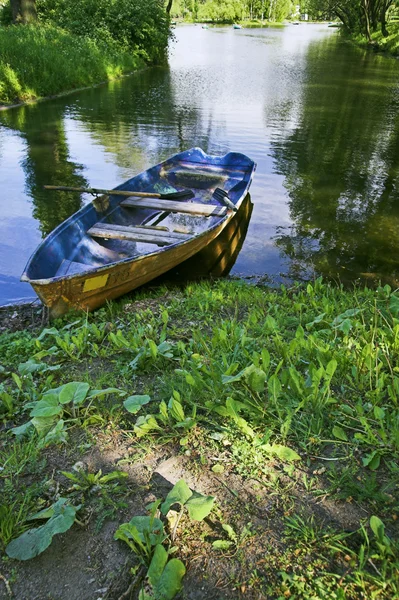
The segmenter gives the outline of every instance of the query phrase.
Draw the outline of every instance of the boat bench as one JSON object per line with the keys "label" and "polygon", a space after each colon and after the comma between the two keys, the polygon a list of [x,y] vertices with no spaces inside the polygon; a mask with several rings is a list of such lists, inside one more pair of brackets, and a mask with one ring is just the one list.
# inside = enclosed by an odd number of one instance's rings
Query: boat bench
{"label": "boat bench", "polygon": [[190,234],[169,231],[164,228],[149,227],[143,226],[127,226],[98,222],[86,232],[93,237],[110,239],[114,239],[130,241],[156,244],[160,246],[165,246],[186,240],[192,237]]}
{"label": "boat bench", "polygon": [[138,199],[130,198],[120,201],[120,206],[127,208],[147,208],[164,211],[189,214],[199,216],[224,216],[227,211],[227,207],[221,207],[209,204],[205,204],[189,202],[174,201],[158,199],[136,198]]}

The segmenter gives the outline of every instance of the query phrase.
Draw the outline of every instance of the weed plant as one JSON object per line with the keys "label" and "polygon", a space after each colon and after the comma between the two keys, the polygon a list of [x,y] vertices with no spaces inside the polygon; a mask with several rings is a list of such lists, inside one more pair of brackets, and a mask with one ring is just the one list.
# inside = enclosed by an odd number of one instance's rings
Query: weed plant
{"label": "weed plant", "polygon": [[[260,591],[259,597],[324,598],[398,598],[399,547],[396,539],[399,503],[399,295],[388,287],[346,290],[317,280],[312,283],[277,289],[258,288],[235,282],[190,284],[183,290],[164,290],[113,303],[89,315],[71,315],[34,334],[2,334],[0,347],[5,349],[1,371],[2,417],[0,485],[18,517],[1,535],[8,541],[26,529],[28,515],[17,492],[25,475],[43,469],[41,458],[47,447],[73,446],[74,430],[94,435],[99,429],[127,440],[141,458],[163,444],[188,455],[197,471],[211,470],[229,490],[228,474],[239,476],[266,492],[284,535],[284,547],[271,548],[247,580]],[[331,499],[362,507],[357,528],[349,531],[331,529],[308,509],[303,498]],[[110,499],[115,474],[65,475],[74,482],[71,499],[78,489],[81,504],[91,501],[88,491],[101,485]],[[210,552],[243,556],[245,544],[235,526],[221,523],[218,535],[208,547]],[[119,508],[103,502],[102,510]],[[21,456],[19,467],[14,460],[17,454]]]}

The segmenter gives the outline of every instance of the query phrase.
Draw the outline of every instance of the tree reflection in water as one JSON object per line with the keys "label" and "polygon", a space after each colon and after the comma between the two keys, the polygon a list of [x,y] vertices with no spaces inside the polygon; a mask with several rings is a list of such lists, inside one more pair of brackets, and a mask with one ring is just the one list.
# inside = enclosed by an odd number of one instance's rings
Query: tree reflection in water
{"label": "tree reflection in water", "polygon": [[293,221],[292,227],[278,230],[274,243],[291,259],[290,274],[293,279],[308,278],[311,273],[347,280],[359,278],[396,281],[399,276],[399,262],[397,250],[399,246],[399,128],[397,66],[395,61],[358,50],[352,53],[352,60],[348,60],[348,49],[342,44],[337,44],[328,53],[323,51],[323,43],[308,47],[308,79],[304,88],[301,116],[297,128],[285,137],[272,141],[273,155],[278,172],[284,175],[289,198],[290,215]]}

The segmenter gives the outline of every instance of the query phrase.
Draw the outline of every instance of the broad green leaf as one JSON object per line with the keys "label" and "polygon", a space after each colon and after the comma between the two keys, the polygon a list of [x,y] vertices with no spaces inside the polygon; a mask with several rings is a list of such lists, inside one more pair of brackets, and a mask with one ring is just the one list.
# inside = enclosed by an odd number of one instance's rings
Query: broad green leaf
{"label": "broad green leaf", "polygon": [[26,433],[32,429],[33,425],[32,420],[31,420],[18,427],[11,429],[11,433],[18,437],[26,435]]}
{"label": "broad green leaf", "polygon": [[281,460],[288,462],[296,461],[302,458],[293,450],[283,445],[275,444],[264,444],[260,446],[260,447],[270,454],[277,456]]}
{"label": "broad green leaf", "polygon": [[59,395],[59,402],[62,404],[73,403],[73,405],[78,406],[84,401],[87,395],[89,388],[89,384],[84,382],[72,382],[63,385]]}
{"label": "broad green leaf", "polygon": [[41,333],[37,339],[40,341],[46,336],[49,335],[59,335],[59,331],[54,327],[50,328],[47,328],[43,329]]}
{"label": "broad green leaf", "polygon": [[222,375],[222,383],[225,384],[230,384],[234,382],[239,381],[245,374],[246,369],[244,369],[235,375],[229,376],[231,375]]}
{"label": "broad green leaf", "polygon": [[127,411],[133,414],[137,413],[141,408],[143,406],[149,403],[151,399],[149,395],[132,395],[127,398],[123,403],[124,406]]}
{"label": "broad green leaf", "polygon": [[212,543],[212,547],[215,549],[222,550],[228,550],[233,544],[234,546],[234,542],[225,540],[217,540]]}
{"label": "broad green leaf", "polygon": [[39,436],[39,437],[43,438],[57,423],[57,416],[52,417],[34,417],[31,421]]}
{"label": "broad green leaf", "polygon": [[232,527],[228,524],[222,524],[222,528],[227,532],[228,536],[231,540],[236,541],[237,539],[237,535]]}
{"label": "broad green leaf", "polygon": [[192,493],[186,482],[182,479],[175,484],[166,497],[164,501],[161,506],[161,511],[163,515],[166,515],[172,505],[178,503],[183,506],[192,495]]}
{"label": "broad green leaf", "polygon": [[188,372],[185,376],[185,379],[188,385],[195,387],[196,383],[194,377],[189,373]]}
{"label": "broad green leaf", "polygon": [[374,415],[377,420],[384,420],[385,416],[385,411],[383,408],[376,406],[374,406]]}
{"label": "broad green leaf", "polygon": [[153,546],[160,544],[166,539],[166,534],[165,536],[162,520],[148,516],[135,516],[130,520],[129,525],[137,529],[138,533],[140,537],[141,541],[145,543],[146,539],[146,535],[150,535],[149,536],[150,541]]}
{"label": "broad green leaf", "polygon": [[161,429],[153,415],[145,415],[147,416],[142,416],[138,418],[134,427],[134,431],[138,437],[141,437],[153,430],[159,430]]}
{"label": "broad green leaf", "polygon": [[237,426],[242,432],[245,435],[251,438],[255,438],[255,434],[253,430],[245,419],[241,417],[237,417],[234,419]]}
{"label": "broad green leaf", "polygon": [[152,586],[155,587],[158,583],[160,579],[166,565],[168,558],[168,554],[164,547],[159,543],[155,548],[154,554],[149,567],[147,574],[147,576]]}
{"label": "broad green leaf", "polygon": [[31,417],[50,417],[55,416],[61,414],[63,410],[59,403],[58,398],[56,394],[49,394],[44,396],[42,400],[38,401],[33,409],[30,414]]}
{"label": "broad green leaf", "polygon": [[47,364],[43,363],[39,363],[31,359],[26,362],[18,365],[18,370],[21,376],[25,376],[31,373],[38,372],[43,372],[49,370],[49,366]]}
{"label": "broad green leaf", "polygon": [[349,335],[348,334],[352,328],[352,321],[349,319],[344,319],[343,321],[339,323],[336,327],[337,330],[342,331],[345,335]]}
{"label": "broad green leaf", "polygon": [[66,498],[62,498],[56,503],[34,514],[27,519],[28,520],[33,520],[48,519],[54,515],[55,509],[56,504],[60,506],[64,505],[67,501],[67,499]]}
{"label": "broad green leaf", "polygon": [[335,318],[332,323],[332,327],[336,327],[341,323],[351,317],[353,317],[362,312],[365,309],[361,309],[357,308],[355,309],[349,309]]}
{"label": "broad green leaf", "polygon": [[370,526],[375,536],[380,543],[386,545],[390,545],[390,541],[388,537],[385,536],[385,526],[381,519],[375,515],[370,518]]}
{"label": "broad green leaf", "polygon": [[255,366],[256,365],[252,365],[246,369],[245,378],[250,388],[255,392],[260,393],[264,391],[266,378],[266,373],[262,369]]}
{"label": "broad green leaf", "polygon": [[180,402],[174,398],[171,398],[168,404],[169,411],[171,415],[175,421],[180,422],[184,421],[185,417],[184,411],[182,406]]}
{"label": "broad green leaf", "polygon": [[269,367],[270,363],[270,355],[267,349],[265,347],[262,351],[261,355],[262,359],[262,366],[264,371],[267,371]]}
{"label": "broad green leaf", "polygon": [[389,310],[391,311],[392,315],[396,316],[397,318],[399,315],[399,296],[392,294],[390,298]]}
{"label": "broad green leaf", "polygon": [[219,474],[224,472],[225,469],[223,465],[218,463],[214,465],[211,470],[212,470],[212,472]]}
{"label": "broad green leaf", "polygon": [[192,496],[188,499],[185,505],[188,511],[190,518],[194,520],[199,521],[203,520],[211,511],[213,507],[215,500],[214,496],[205,496],[197,492],[193,492]]}
{"label": "broad green leaf", "polygon": [[67,439],[68,435],[64,427],[64,420],[60,419],[53,428],[48,431],[43,439],[41,440],[40,445],[41,447],[45,447],[51,444],[58,444],[65,443]]}
{"label": "broad green leaf", "polygon": [[362,459],[363,466],[367,466],[372,470],[377,470],[380,464],[380,460],[381,458],[380,454],[376,451],[373,451]]}
{"label": "broad green leaf", "polygon": [[346,433],[342,427],[338,426],[334,426],[332,430],[332,432],[335,438],[336,438],[343,441],[348,441],[348,437],[347,437]]}
{"label": "broad green leaf", "polygon": [[186,571],[184,564],[178,559],[174,558],[168,561],[160,578],[160,579],[154,589],[156,599],[163,600],[172,600],[180,590],[182,585],[182,580]]}
{"label": "broad green leaf", "polygon": [[333,376],[336,370],[338,362],[334,359],[333,359],[331,360],[330,360],[326,367],[325,372],[325,376],[328,381],[331,381],[331,379]]}
{"label": "broad green leaf", "polygon": [[324,318],[326,314],[327,313],[321,313],[321,314],[317,316],[314,320],[306,324],[306,328],[309,329],[314,325],[320,323]]}
{"label": "broad green leaf", "polygon": [[282,389],[282,387],[279,378],[274,374],[269,378],[268,383],[268,393],[273,399],[278,400],[276,399],[280,396]]}
{"label": "broad green leaf", "polygon": [[65,499],[61,498],[54,506],[54,514],[45,524],[35,529],[30,529],[14,540],[6,547],[6,552],[9,557],[20,560],[28,560],[42,553],[51,544],[53,536],[57,534],[66,532],[73,524],[75,520],[76,508],[72,506],[65,504]]}

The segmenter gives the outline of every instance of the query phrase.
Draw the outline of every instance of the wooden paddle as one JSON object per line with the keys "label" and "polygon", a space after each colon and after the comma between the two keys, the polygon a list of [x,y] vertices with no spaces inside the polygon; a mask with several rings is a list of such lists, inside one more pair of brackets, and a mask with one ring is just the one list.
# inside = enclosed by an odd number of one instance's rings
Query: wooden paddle
{"label": "wooden paddle", "polygon": [[89,193],[95,195],[99,194],[106,195],[117,195],[126,197],[135,196],[145,198],[150,198],[174,200],[194,198],[195,194],[190,190],[185,190],[177,192],[163,194],[157,193],[132,191],[112,190],[93,188],[85,188],[62,186],[45,185],[43,189],[49,190],[72,191],[72,192]]}

